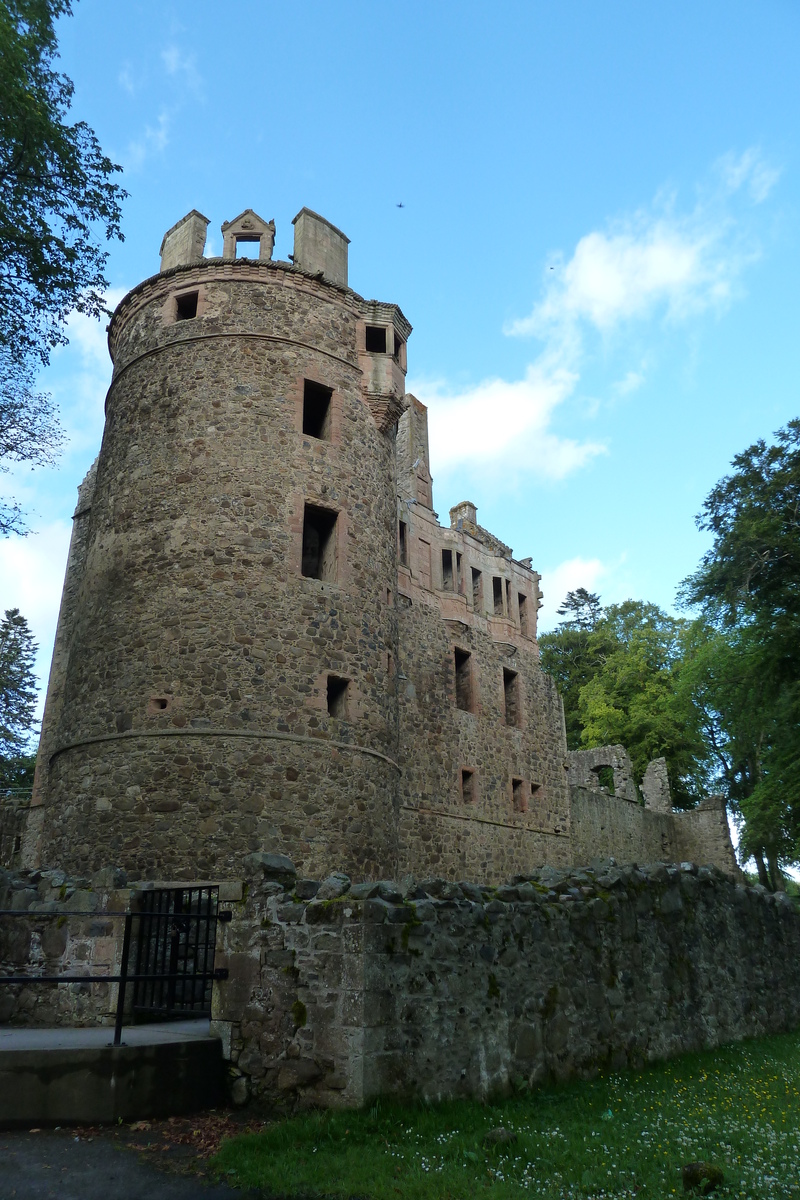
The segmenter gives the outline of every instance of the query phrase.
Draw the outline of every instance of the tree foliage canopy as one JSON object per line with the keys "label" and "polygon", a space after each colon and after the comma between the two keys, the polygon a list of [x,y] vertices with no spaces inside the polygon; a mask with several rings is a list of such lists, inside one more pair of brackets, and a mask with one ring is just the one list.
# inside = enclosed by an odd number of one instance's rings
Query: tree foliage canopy
{"label": "tree foliage canopy", "polygon": [[34,672],[34,663],[37,648],[26,620],[17,609],[6,610],[0,625],[0,759],[8,761],[18,759],[29,751],[31,736],[36,727],[35,708],[37,690]]}
{"label": "tree foliage canopy", "polygon": [[[0,469],[11,461],[49,462],[61,439],[50,398],[32,392],[36,370],[47,363],[53,346],[66,341],[65,324],[73,310],[97,317],[106,311],[104,302],[106,253],[100,245],[100,235],[120,238],[120,205],[125,194],[112,176],[121,169],[103,154],[95,135],[85,122],[69,123],[73,83],[53,68],[57,50],[55,21],[71,12],[71,0],[4,0],[0,5]],[[18,507],[0,508],[0,534],[22,528]]]}
{"label": "tree foliage canopy", "polygon": [[714,536],[711,547],[678,593],[683,604],[700,610],[694,621],[675,619],[653,605],[631,601],[603,608],[597,596],[582,589],[569,593],[558,612],[564,619],[555,631],[540,637],[543,668],[556,678],[564,700],[568,747],[574,749],[621,742],[629,751],[638,781],[651,758],[665,756],[675,803],[687,806],[709,791],[721,791],[740,824],[740,847],[743,857],[754,856],[762,884],[781,887],[780,864],[800,863],[800,418],[777,432],[771,445],[760,439],[733,459],[733,471],[712,489],[696,522]]}
{"label": "tree foliage canopy", "polygon": [[598,596],[581,590],[570,594],[558,611],[568,617],[557,630],[540,638],[543,668],[557,679],[564,701],[568,746],[572,749],[622,743],[630,753],[636,779],[640,783],[648,763],[655,757],[666,757],[674,802],[680,806],[693,805],[702,793],[704,746],[695,711],[678,684],[686,622],[671,617],[656,606],[632,600],[602,608]]}
{"label": "tree foliage canopy", "polygon": [[120,237],[120,203],[124,193],[110,177],[120,169],[103,154],[94,133],[85,122],[67,123],[73,91],[72,81],[52,68],[57,53],[55,19],[71,12],[71,0],[5,0],[0,7],[0,271],[0,345],[12,361],[48,360],[49,348],[65,340],[64,323],[73,309],[98,317],[104,311],[105,266],[107,255],[98,245],[95,226],[103,227],[107,237]]}
{"label": "tree foliage canopy", "polygon": [[720,782],[742,823],[742,850],[753,855],[763,880],[778,880],[778,862],[800,862],[800,419],[776,432],[774,445],[759,440],[733,459],[734,470],[711,491],[697,519],[699,527],[713,533],[714,541],[695,572],[680,589],[683,602],[700,608],[685,676],[703,713],[706,736],[716,758]]}

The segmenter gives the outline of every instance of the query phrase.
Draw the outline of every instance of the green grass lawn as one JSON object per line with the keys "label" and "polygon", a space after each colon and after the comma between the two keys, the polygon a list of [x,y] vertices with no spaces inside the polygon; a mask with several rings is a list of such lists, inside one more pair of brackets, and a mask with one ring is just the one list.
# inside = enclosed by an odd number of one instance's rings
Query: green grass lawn
{"label": "green grass lawn", "polygon": [[[568,1197],[601,1199],[682,1195],[680,1166],[702,1158],[723,1168],[726,1182],[714,1195],[752,1200],[800,1200],[800,1033],[739,1044],[718,1051],[692,1055],[641,1071],[602,1076],[593,1081],[537,1091],[484,1105],[471,1102],[405,1106],[382,1101],[359,1111],[314,1113],[264,1126],[264,1131],[225,1142],[212,1165],[225,1181],[285,1195],[359,1196],[379,1200],[465,1200],[477,1195],[495,1199],[528,1195],[557,1200]],[[517,1133],[517,1142],[507,1148],[484,1149],[483,1135],[500,1125]]]}

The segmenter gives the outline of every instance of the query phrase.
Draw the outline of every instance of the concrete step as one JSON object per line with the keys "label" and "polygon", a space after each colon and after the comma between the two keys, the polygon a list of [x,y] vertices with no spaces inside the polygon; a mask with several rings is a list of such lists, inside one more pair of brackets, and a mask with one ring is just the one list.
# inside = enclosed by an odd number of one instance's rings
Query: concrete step
{"label": "concrete step", "polygon": [[220,1039],[210,1035],[208,1019],[125,1027],[122,1046],[112,1046],[113,1028],[0,1028],[0,1127],[126,1121],[184,1114],[220,1104],[223,1097],[223,1059]]}

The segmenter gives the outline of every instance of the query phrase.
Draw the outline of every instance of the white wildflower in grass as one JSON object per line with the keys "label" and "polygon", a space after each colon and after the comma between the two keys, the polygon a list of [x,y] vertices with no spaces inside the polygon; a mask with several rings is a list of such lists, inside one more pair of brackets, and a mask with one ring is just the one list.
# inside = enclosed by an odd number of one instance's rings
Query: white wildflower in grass
{"label": "white wildflower in grass", "polygon": [[[266,1126],[263,1133],[242,1137],[222,1146],[215,1168],[236,1185],[280,1193],[366,1194],[374,1200],[463,1200],[474,1195],[499,1200],[528,1195],[547,1200],[669,1200],[682,1194],[680,1165],[703,1158],[723,1169],[726,1182],[714,1194],[724,1200],[800,1200],[800,1035],[788,1035],[677,1060],[637,1073],[615,1074],[564,1087],[535,1091],[487,1105],[463,1102],[432,1106],[403,1107],[382,1100],[363,1112],[321,1112]],[[517,1136],[515,1141],[486,1145],[485,1134],[501,1126]]]}

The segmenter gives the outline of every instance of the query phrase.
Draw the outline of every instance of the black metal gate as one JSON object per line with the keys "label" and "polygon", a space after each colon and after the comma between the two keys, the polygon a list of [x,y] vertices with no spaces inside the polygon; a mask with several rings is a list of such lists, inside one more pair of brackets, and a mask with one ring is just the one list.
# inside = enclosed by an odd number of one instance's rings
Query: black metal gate
{"label": "black metal gate", "polygon": [[[141,893],[141,909],[133,916],[137,921],[133,1005],[134,1020],[210,1016],[218,904],[218,886],[161,888]],[[142,976],[155,976],[159,978],[136,978]]]}

